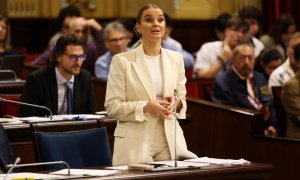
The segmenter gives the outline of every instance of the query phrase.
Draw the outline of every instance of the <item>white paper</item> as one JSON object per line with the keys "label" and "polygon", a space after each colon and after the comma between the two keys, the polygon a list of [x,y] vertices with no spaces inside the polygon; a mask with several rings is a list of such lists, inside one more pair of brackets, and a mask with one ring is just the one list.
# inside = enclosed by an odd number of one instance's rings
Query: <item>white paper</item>
{"label": "white paper", "polygon": [[95,114],[100,115],[107,115],[107,111],[99,111],[95,112]]}
{"label": "white paper", "polygon": [[90,114],[73,114],[71,115],[53,115],[52,119],[51,121],[49,117],[34,117],[36,116],[30,117],[14,117],[15,120],[19,120],[25,122],[45,122],[52,121],[69,120],[79,120],[96,119],[100,119],[106,116],[102,115]]}
{"label": "white paper", "polygon": [[248,164],[251,162],[246,160],[245,160],[241,158],[241,159],[236,160],[232,159],[220,159],[214,158],[202,157],[200,158],[184,160],[185,162],[189,162],[204,163],[212,164],[223,165],[241,164]]}
{"label": "white paper", "polygon": [[[210,165],[211,164],[205,163],[194,162],[184,161],[177,161],[177,166],[180,167],[202,167]],[[170,167],[174,167],[175,162],[174,160],[172,161],[158,161],[145,163],[148,164],[162,164],[166,165]]]}
{"label": "white paper", "polygon": [[22,122],[18,120],[13,118],[0,118],[0,123],[20,123]]}
{"label": "white paper", "polygon": [[100,119],[106,116],[102,115],[90,114],[72,114],[70,115],[55,115],[53,116],[53,120],[79,120],[94,119]]}
{"label": "white paper", "polygon": [[[73,177],[73,175],[92,176],[107,176],[117,174],[121,172],[122,171],[116,170],[102,170],[86,169],[70,169],[70,173]],[[68,175],[68,169],[64,169],[62,170],[56,171],[49,174],[64,175]]]}
{"label": "white paper", "polygon": [[117,166],[109,167],[105,167],[105,169],[119,170],[128,170],[128,166],[126,165],[122,166]]}
{"label": "white paper", "polygon": [[19,120],[23,122],[44,122],[51,121],[50,118],[44,117],[38,117],[32,116],[34,117],[14,117],[14,119]]}
{"label": "white paper", "polygon": [[[48,174],[34,173],[29,173],[23,172],[21,173],[14,173],[8,174],[8,175],[5,179],[5,180],[9,180],[13,178],[18,178],[27,179],[25,178],[37,180],[46,179],[61,179],[65,178],[65,176],[53,175]],[[6,174],[1,174],[0,177],[1,180],[5,177]]]}

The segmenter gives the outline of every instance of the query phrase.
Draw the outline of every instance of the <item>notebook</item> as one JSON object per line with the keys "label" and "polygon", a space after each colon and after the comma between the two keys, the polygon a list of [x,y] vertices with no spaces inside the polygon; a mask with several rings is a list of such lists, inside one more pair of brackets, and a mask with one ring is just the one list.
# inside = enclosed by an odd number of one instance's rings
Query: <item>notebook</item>
{"label": "notebook", "polygon": [[10,70],[14,71],[17,76],[18,76],[21,70],[24,63],[25,57],[25,55],[7,55],[5,56],[4,56],[1,64],[0,65],[0,70]]}

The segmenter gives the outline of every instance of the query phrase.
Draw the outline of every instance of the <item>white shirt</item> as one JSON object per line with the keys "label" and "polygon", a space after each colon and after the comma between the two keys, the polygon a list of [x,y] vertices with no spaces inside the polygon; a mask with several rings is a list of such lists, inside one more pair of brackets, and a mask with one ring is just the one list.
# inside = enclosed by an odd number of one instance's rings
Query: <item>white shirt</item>
{"label": "white shirt", "polygon": [[256,58],[260,55],[261,51],[265,48],[263,43],[258,39],[256,37],[252,37],[252,40],[254,47],[255,58]]}
{"label": "white shirt", "polygon": [[291,78],[295,76],[295,72],[294,71],[291,67],[290,65],[290,61],[288,58],[287,60],[273,71],[270,76],[268,83],[268,87],[271,89],[272,86],[283,86],[285,82],[289,80]]}
{"label": "white shirt", "polygon": [[[223,43],[222,41],[213,41],[215,42],[210,42],[203,44],[201,48],[198,51],[196,55],[196,61],[194,65],[194,72],[197,72],[198,69],[207,70],[214,64],[219,63],[217,59],[218,55],[220,54],[222,49]],[[224,71],[221,69],[218,74],[219,74]]]}
{"label": "white shirt", "polygon": [[[65,79],[58,70],[56,66],[55,70],[57,82],[58,98],[58,111],[57,109],[58,114],[66,114],[67,112],[67,101],[65,101],[65,98],[66,88],[65,84],[68,80]],[[74,74],[71,79],[68,81],[72,82],[72,86],[71,87],[73,93],[74,79]],[[61,110],[62,107],[64,107],[65,108]]]}
{"label": "white shirt", "polygon": [[163,97],[163,84],[162,73],[162,69],[160,61],[160,55],[156,56],[149,56],[145,55],[145,58],[149,66],[149,68],[151,75],[154,86],[155,87],[156,97],[160,98],[159,99]]}

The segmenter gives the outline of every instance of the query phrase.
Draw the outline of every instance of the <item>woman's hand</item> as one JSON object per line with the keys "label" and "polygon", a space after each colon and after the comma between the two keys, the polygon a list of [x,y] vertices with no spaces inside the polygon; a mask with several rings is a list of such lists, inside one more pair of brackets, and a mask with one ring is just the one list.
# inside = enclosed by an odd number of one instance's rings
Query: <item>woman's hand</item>
{"label": "woman's hand", "polygon": [[171,115],[174,113],[166,108],[170,106],[170,102],[163,100],[157,100],[155,101],[148,101],[146,105],[143,110],[144,110],[145,113],[149,113],[153,116],[160,119],[168,119],[170,115]]}
{"label": "woman's hand", "polygon": [[167,100],[165,101],[170,102],[170,104],[167,108],[167,110],[169,110],[173,112],[174,112],[175,106],[176,108],[176,112],[180,111],[181,107],[182,109],[182,104],[180,99],[173,96],[168,96],[163,98],[165,99],[163,100]]}
{"label": "woman's hand", "polygon": [[264,134],[267,136],[277,136],[277,131],[275,127],[271,125],[267,127],[268,128],[264,130]]}

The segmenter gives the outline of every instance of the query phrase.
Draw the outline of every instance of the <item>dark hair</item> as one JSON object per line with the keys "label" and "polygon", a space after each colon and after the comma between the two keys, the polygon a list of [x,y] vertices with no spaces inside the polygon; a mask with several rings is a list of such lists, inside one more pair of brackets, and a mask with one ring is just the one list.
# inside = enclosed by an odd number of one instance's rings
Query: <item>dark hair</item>
{"label": "dark hair", "polygon": [[249,30],[249,24],[243,19],[237,16],[234,16],[230,18],[227,23],[226,28],[232,28],[236,30],[240,30],[240,29],[244,32],[248,32]]}
{"label": "dark hair", "polygon": [[294,49],[294,60],[297,62],[299,62],[300,60],[300,43],[296,45]]}
{"label": "dark hair", "polygon": [[0,15],[0,20],[5,22],[6,26],[6,36],[4,38],[3,47],[6,51],[7,50],[11,48],[10,39],[11,38],[10,35],[10,25],[8,19],[8,18],[1,14]]}
{"label": "dark hair", "polygon": [[261,59],[262,64],[266,65],[273,61],[274,60],[278,60],[279,58],[282,62],[283,60],[283,58],[279,51],[275,48],[270,48],[268,49],[264,49],[261,54],[260,57],[260,61]]}
{"label": "dark hair", "polygon": [[167,27],[172,27],[173,26],[172,21],[170,17],[167,13],[164,12],[165,22]]}
{"label": "dark hair", "polygon": [[65,53],[67,45],[83,46],[81,47],[85,48],[85,44],[83,40],[82,39],[77,37],[76,35],[72,34],[65,34],[67,35],[62,35],[57,41],[55,46],[53,50],[52,57],[52,61],[50,62],[54,65],[57,65],[57,57]]}
{"label": "dark hair", "polygon": [[239,11],[239,15],[241,18],[248,19],[255,19],[260,25],[262,21],[262,14],[260,10],[256,7],[252,6],[246,6]]}
{"label": "dark hair", "polygon": [[224,32],[225,29],[228,21],[231,17],[231,15],[230,14],[225,12],[226,13],[223,13],[219,14],[217,18],[216,18],[214,22],[214,26],[216,29],[217,30],[220,32]]}
{"label": "dark hair", "polygon": [[59,14],[57,19],[59,27],[61,28],[63,25],[64,19],[69,16],[74,16],[78,17],[81,16],[80,11],[75,7],[70,5],[70,6],[65,7],[60,10]]}
{"label": "dark hair", "polygon": [[[149,9],[150,8],[161,9],[158,5],[154,4],[145,4],[138,12],[136,19],[136,24],[140,24],[142,16],[145,10]],[[134,30],[137,36],[140,37],[141,37],[141,35],[136,29],[135,27]]]}
{"label": "dark hair", "polygon": [[287,14],[281,14],[279,18],[276,21],[272,27],[270,34],[270,36],[274,38],[275,42],[279,44],[282,44],[281,39],[282,34],[286,33],[291,25],[296,25],[294,19],[291,15]]}

